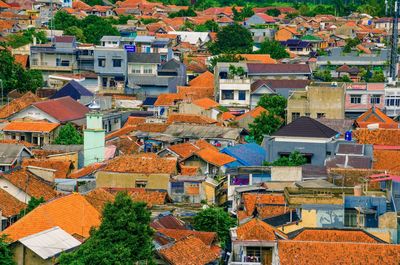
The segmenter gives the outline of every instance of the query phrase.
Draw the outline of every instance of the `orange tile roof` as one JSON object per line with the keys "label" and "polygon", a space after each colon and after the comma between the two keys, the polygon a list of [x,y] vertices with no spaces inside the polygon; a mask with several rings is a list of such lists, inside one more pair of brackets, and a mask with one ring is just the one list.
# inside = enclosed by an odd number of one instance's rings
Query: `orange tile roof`
{"label": "orange tile roof", "polygon": [[208,71],[201,74],[189,82],[190,87],[191,86],[200,87],[214,87],[214,74]]}
{"label": "orange tile roof", "polygon": [[141,117],[137,117],[129,116],[125,124],[124,123],[124,127],[126,126],[130,126],[139,125],[137,124],[145,123],[146,119],[147,118]]}
{"label": "orange tile roof", "polygon": [[[30,148],[34,147],[35,145],[31,143],[24,141],[13,139],[2,139],[1,138],[0,143],[6,143],[21,144],[25,146],[25,147],[29,149]],[[31,150],[32,152],[34,151],[32,150]]]}
{"label": "orange tile roof", "polygon": [[75,171],[68,176],[68,178],[75,179],[77,179],[92,173],[96,171],[102,167],[105,166],[105,163],[94,163],[87,166]]}
{"label": "orange tile roof", "polygon": [[239,221],[252,215],[257,207],[258,216],[262,219],[268,218],[280,215],[289,212],[289,208],[285,205],[285,201],[284,196],[280,195],[266,194],[261,194],[245,193],[242,197],[243,202],[245,210],[240,213]]}
{"label": "orange tile roof", "polygon": [[17,121],[13,121],[9,123],[3,128],[3,131],[16,132],[43,132],[47,133],[51,132],[60,126],[60,124],[58,123],[42,122],[33,122]]}
{"label": "orange tile roof", "polygon": [[182,100],[182,96],[180,94],[174,93],[165,93],[167,94],[163,94],[159,95],[155,103],[154,102],[154,106],[174,106],[176,103],[177,102]]}
{"label": "orange tile roof", "polygon": [[177,154],[181,158],[185,158],[190,156],[197,151],[201,150],[200,149],[200,147],[199,147],[193,143],[189,142],[185,142],[187,143],[182,143],[169,146],[168,149]]}
{"label": "orange tile roof", "polygon": [[7,217],[11,217],[19,214],[21,210],[25,209],[26,208],[26,204],[21,202],[7,192],[0,188],[0,209],[1,215]]}
{"label": "orange tile roof", "polygon": [[377,123],[378,125],[379,123],[379,128],[391,128],[395,129],[398,128],[398,123],[391,119],[378,108],[370,108],[369,110],[365,112],[357,118],[355,122],[358,127],[363,128],[367,128],[368,125]]}
{"label": "orange tile roof", "polygon": [[169,264],[174,265],[202,265],[207,264],[218,259],[220,255],[215,251],[209,251],[212,249],[206,245],[199,239],[195,237],[190,236],[178,241],[173,245],[167,248],[164,248],[158,251],[162,258],[166,260]]}
{"label": "orange tile roof", "polygon": [[216,239],[216,235],[217,236],[215,232],[205,232],[192,230],[172,229],[168,229],[162,228],[157,230],[159,232],[178,241],[185,238],[189,236],[192,236],[197,238],[201,240],[205,244],[209,246],[211,246]]}
{"label": "orange tile roof", "polygon": [[373,164],[373,169],[393,171],[400,172],[400,150],[380,150],[374,149],[373,156],[374,157]]}
{"label": "orange tile roof", "polygon": [[80,0],[74,0],[72,4],[72,8],[74,9],[83,10],[91,10],[92,8],[91,6]]}
{"label": "orange tile roof", "polygon": [[190,114],[170,114],[168,117],[167,122],[168,124],[177,123],[182,123],[201,124],[214,124],[218,122],[215,120],[202,115]]}
{"label": "orange tile roof", "polygon": [[149,208],[153,207],[155,205],[164,205],[166,201],[167,197],[167,192],[165,191],[151,190],[147,190],[143,188],[135,188],[130,190],[128,193],[131,197],[133,201],[138,202],[145,202]]}
{"label": "orange tile roof", "polygon": [[141,146],[137,142],[137,138],[132,136],[122,136],[117,140],[112,142],[112,144],[116,146],[118,151],[120,155],[125,154],[134,154],[138,153]]}
{"label": "orange tile roof", "polygon": [[22,167],[27,168],[25,167],[31,166],[49,169],[56,170],[55,173],[55,178],[58,178],[65,179],[73,167],[73,163],[70,161],[55,160],[49,159],[24,159],[22,163]]}
{"label": "orange tile roof", "polygon": [[194,153],[198,156],[207,162],[214,165],[218,166],[222,166],[229,163],[236,161],[236,159],[230,156],[219,152],[213,149],[207,148],[206,148]]}
{"label": "orange tile roof", "polygon": [[6,105],[0,108],[0,119],[4,119],[7,118],[13,114],[27,107],[33,103],[41,101],[41,99],[31,92],[28,92],[25,94],[20,98],[15,99]]}
{"label": "orange tile roof", "polygon": [[125,124],[122,128],[116,131],[110,133],[106,135],[105,140],[109,140],[111,139],[121,137],[119,136],[127,135],[136,130],[136,126],[126,125]]}
{"label": "orange tile roof", "polygon": [[199,149],[211,149],[215,151],[218,151],[218,147],[217,149],[216,147],[205,140],[204,139],[200,139],[196,141],[195,140],[194,144],[199,147],[201,148]]}
{"label": "orange tile roof", "polygon": [[15,223],[3,231],[1,234],[6,234],[11,241],[14,242],[24,237],[58,226],[71,235],[76,234],[84,238],[88,238],[90,229],[100,225],[100,214],[81,194],[73,193],[56,199],[40,205]]}
{"label": "orange tile roof", "polygon": [[193,101],[192,103],[202,108],[207,110],[213,108],[217,107],[220,105],[217,102],[209,98],[201,98],[203,99],[198,99]]}
{"label": "orange tile roof", "polygon": [[247,112],[237,117],[236,116],[236,120],[240,120],[246,117],[250,116],[254,118],[255,118],[262,114],[261,113],[265,112],[269,112],[267,110],[260,106],[259,106],[255,108],[254,109]]}
{"label": "orange tile roof", "polygon": [[220,118],[222,121],[231,120],[237,119],[236,118],[236,116],[234,115],[228,111],[229,112],[225,112],[221,114]]}
{"label": "orange tile roof", "polygon": [[245,61],[250,62],[254,62],[268,64],[277,64],[277,62],[276,60],[271,58],[269,54],[239,54],[240,57],[244,58]]}
{"label": "orange tile roof", "polygon": [[353,130],[353,134],[354,138],[356,138],[358,143],[364,144],[385,145],[399,146],[400,144],[400,129],[377,129],[373,130],[365,129],[358,129],[354,131]]}
{"label": "orange tile roof", "polygon": [[347,242],[380,243],[381,241],[370,234],[362,230],[346,229],[339,229],[309,228],[305,228],[291,240],[302,241],[311,241],[334,242]]}
{"label": "orange tile roof", "polygon": [[196,176],[199,172],[199,167],[197,166],[190,166],[180,165],[180,172],[181,170],[180,174],[184,176]]}
{"label": "orange tile roof", "polygon": [[375,264],[398,265],[400,260],[400,245],[382,244],[357,243],[331,242],[311,242],[284,240],[280,240],[278,243],[279,259],[281,265],[293,265],[291,264],[306,265],[335,264]]}
{"label": "orange tile roof", "polygon": [[281,232],[275,228],[268,224],[256,218],[249,220],[248,222],[241,225],[237,228],[237,239],[240,240],[248,240],[271,241],[275,241],[277,237],[276,235],[278,234],[281,236],[285,237],[285,235]]}
{"label": "orange tile roof", "polygon": [[100,170],[103,171],[118,172],[129,173],[156,174],[158,173],[173,174],[176,172],[177,162],[176,158],[163,158],[159,157],[155,154],[151,153],[144,154],[132,155],[127,155],[119,156],[109,161],[107,165]]}
{"label": "orange tile roof", "polygon": [[28,64],[28,55],[15,54],[14,56],[15,62],[20,64],[23,68],[26,68]]}
{"label": "orange tile roof", "polygon": [[11,8],[9,7],[11,6],[6,3],[0,0],[0,8]]}
{"label": "orange tile roof", "polygon": [[57,192],[53,188],[53,186],[44,181],[23,169],[20,169],[6,174],[2,174],[1,177],[7,180],[20,189],[28,194],[29,196],[37,198],[43,197],[46,201],[54,198],[57,196]]}
{"label": "orange tile roof", "polygon": [[88,193],[84,195],[85,199],[101,214],[103,210],[106,203],[110,202],[114,202],[115,198],[114,194],[111,193],[101,188],[97,188],[93,190],[92,190]]}
{"label": "orange tile roof", "polygon": [[180,94],[182,98],[191,101],[198,99],[205,98],[214,98],[214,87],[206,87],[188,86],[177,86],[178,93]]}

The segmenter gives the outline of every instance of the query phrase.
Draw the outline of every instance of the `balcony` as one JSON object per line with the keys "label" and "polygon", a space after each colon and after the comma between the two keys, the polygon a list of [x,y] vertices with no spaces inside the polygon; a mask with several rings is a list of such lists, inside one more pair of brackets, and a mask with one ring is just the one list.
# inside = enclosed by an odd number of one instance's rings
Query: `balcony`
{"label": "balcony", "polygon": [[251,83],[250,79],[242,79],[239,78],[235,79],[221,79],[219,80],[220,84],[251,84]]}
{"label": "balcony", "polygon": [[47,65],[47,63],[38,64],[32,63],[30,68],[34,70],[51,71],[64,71],[68,72],[73,70],[73,69],[72,65],[68,66],[57,66]]}
{"label": "balcony", "polygon": [[242,256],[237,254],[235,255],[231,255],[228,262],[228,265],[261,265],[263,264],[261,259],[259,258],[261,257],[249,256]]}

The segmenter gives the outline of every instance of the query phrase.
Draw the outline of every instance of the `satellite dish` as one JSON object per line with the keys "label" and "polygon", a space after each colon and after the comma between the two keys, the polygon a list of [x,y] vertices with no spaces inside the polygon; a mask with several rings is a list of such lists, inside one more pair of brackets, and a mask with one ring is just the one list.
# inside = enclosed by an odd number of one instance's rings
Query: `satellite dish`
{"label": "satellite dish", "polygon": [[95,98],[89,105],[88,108],[92,111],[99,111],[100,109],[100,105],[96,102]]}

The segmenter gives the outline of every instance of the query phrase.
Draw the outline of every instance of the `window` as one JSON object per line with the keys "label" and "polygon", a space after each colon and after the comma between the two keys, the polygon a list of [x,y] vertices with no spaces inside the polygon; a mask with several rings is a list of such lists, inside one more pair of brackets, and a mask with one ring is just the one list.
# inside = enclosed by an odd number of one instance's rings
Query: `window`
{"label": "window", "polygon": [[222,90],[222,100],[233,100],[234,98],[234,91],[232,90]]}
{"label": "window", "polygon": [[317,113],[317,118],[324,118],[325,117],[325,113]]}
{"label": "window", "polygon": [[357,211],[354,209],[345,209],[345,227],[356,227],[357,225]]}
{"label": "window", "polygon": [[20,138],[21,141],[25,141],[26,139],[24,135],[21,135]]}
{"label": "window", "polygon": [[113,67],[121,67],[122,65],[122,59],[115,59],[111,60],[113,61]]}
{"label": "window", "polygon": [[242,101],[246,100],[246,91],[239,91],[239,100],[244,100]]}
{"label": "window", "polygon": [[385,101],[385,105],[388,106],[400,106],[400,97],[396,96],[389,96],[391,97],[387,97]]}
{"label": "window", "polygon": [[143,71],[144,74],[152,74],[153,72],[153,70],[151,66],[144,66]]}
{"label": "window", "polygon": [[308,113],[305,113],[306,118],[307,117],[310,117],[310,113],[306,112]]}
{"label": "window", "polygon": [[135,187],[138,188],[145,188],[147,184],[147,181],[145,180],[139,180],[135,181]]}
{"label": "window", "polygon": [[296,120],[296,119],[300,118],[300,113],[298,112],[292,112],[292,121]]}
{"label": "window", "polygon": [[104,58],[100,58],[102,59],[98,59],[98,66],[101,67],[105,67],[106,61]]}
{"label": "window", "polygon": [[171,182],[171,192],[174,193],[184,193],[184,182]]}
{"label": "window", "polygon": [[370,103],[373,104],[380,104],[381,100],[381,96],[379,95],[372,95],[370,99]]}
{"label": "window", "polygon": [[139,74],[141,73],[141,69],[140,65],[131,65],[131,73],[134,74]]}
{"label": "window", "polygon": [[352,95],[351,94],[350,99],[351,104],[361,104],[361,95]]}
{"label": "window", "polygon": [[69,66],[70,65],[70,61],[66,60],[62,60],[61,62],[61,66]]}

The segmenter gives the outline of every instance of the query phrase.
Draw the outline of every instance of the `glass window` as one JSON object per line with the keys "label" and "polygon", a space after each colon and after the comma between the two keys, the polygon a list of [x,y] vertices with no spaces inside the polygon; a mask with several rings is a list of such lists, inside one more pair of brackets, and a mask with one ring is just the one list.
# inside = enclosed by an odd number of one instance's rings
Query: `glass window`
{"label": "glass window", "polygon": [[131,73],[134,74],[139,74],[141,73],[141,69],[140,65],[131,65]]}
{"label": "glass window", "polygon": [[298,112],[292,112],[292,121],[296,120],[296,119],[300,118],[300,113]]}
{"label": "glass window", "polygon": [[171,192],[174,193],[184,193],[184,182],[171,182]]}
{"label": "glass window", "polygon": [[325,117],[325,113],[317,113],[317,118],[324,118]]}
{"label": "glass window", "polygon": [[351,104],[361,104],[361,95],[352,95],[351,94],[350,99]]}
{"label": "glass window", "polygon": [[246,91],[239,91],[239,100],[244,100],[242,101],[246,100]]}
{"label": "glass window", "polygon": [[135,187],[138,188],[145,188],[147,184],[147,181],[145,180],[139,180],[135,181]]}
{"label": "glass window", "polygon": [[152,66],[144,66],[143,71],[144,74],[152,74],[153,73],[153,69]]}
{"label": "glass window", "polygon": [[122,65],[122,59],[115,59],[111,60],[113,61],[113,67],[121,67]]}
{"label": "glass window", "polygon": [[357,211],[354,209],[345,209],[345,227],[356,227],[357,225]]}
{"label": "glass window", "polygon": [[98,59],[98,66],[101,67],[105,67],[106,61],[104,58],[100,58],[102,59]]}
{"label": "glass window", "polygon": [[372,95],[370,99],[370,103],[373,104],[380,104],[381,100],[381,96],[379,95]]}
{"label": "glass window", "polygon": [[234,98],[234,91],[232,90],[222,90],[222,100],[233,100]]}

